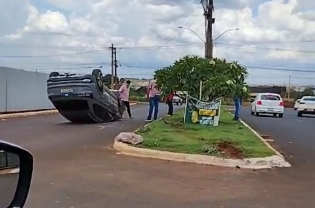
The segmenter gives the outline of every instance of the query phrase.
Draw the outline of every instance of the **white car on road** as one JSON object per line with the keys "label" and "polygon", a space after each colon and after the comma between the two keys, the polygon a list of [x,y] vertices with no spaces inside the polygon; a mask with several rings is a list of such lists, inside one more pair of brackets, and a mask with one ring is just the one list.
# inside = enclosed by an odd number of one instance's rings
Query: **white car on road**
{"label": "white car on road", "polygon": [[271,93],[259,93],[253,101],[252,99],[251,108],[251,114],[254,115],[258,116],[262,114],[271,114],[276,117],[277,116],[279,116],[281,118],[283,117],[284,111],[284,103],[280,95],[279,94]]}
{"label": "white car on road", "polygon": [[301,100],[297,109],[297,116],[302,118],[303,114],[309,114],[315,115],[315,96],[303,96]]}
{"label": "white car on road", "polygon": [[297,99],[295,102],[294,106],[294,110],[297,110],[300,102],[301,100],[302,99]]}

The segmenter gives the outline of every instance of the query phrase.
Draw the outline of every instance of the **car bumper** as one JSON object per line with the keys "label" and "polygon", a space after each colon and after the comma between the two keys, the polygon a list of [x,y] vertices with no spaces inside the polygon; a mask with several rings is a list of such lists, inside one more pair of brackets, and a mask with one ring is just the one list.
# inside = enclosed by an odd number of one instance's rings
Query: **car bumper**
{"label": "car bumper", "polygon": [[315,114],[315,109],[298,109],[298,113],[307,114]]}
{"label": "car bumper", "polygon": [[256,112],[259,113],[274,114],[272,113],[283,114],[284,112],[284,108],[274,107],[256,107]]}

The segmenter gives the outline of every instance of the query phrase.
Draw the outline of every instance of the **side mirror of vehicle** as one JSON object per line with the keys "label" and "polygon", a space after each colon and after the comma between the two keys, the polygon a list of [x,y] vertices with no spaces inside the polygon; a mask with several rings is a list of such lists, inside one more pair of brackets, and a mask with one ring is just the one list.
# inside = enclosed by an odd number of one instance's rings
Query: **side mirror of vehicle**
{"label": "side mirror of vehicle", "polygon": [[251,103],[255,101],[254,100],[252,97],[250,100]]}
{"label": "side mirror of vehicle", "polygon": [[0,199],[0,208],[22,208],[26,201],[28,195],[32,177],[33,167],[33,156],[26,150],[20,147],[10,143],[5,142],[0,140]]}

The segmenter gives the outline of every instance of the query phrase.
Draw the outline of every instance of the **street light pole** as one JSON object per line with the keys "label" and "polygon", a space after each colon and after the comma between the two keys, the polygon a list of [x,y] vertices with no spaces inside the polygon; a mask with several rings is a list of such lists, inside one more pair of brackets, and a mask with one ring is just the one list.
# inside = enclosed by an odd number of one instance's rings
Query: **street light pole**
{"label": "street light pole", "polygon": [[230,31],[234,31],[235,29],[235,31],[239,30],[239,28],[235,28],[233,29],[229,29],[225,31],[218,36],[213,40],[213,43],[226,33]]}
{"label": "street light pole", "polygon": [[236,31],[241,29],[237,28],[229,29],[223,32],[218,36],[212,40],[212,37],[211,35],[211,41],[212,41],[210,45],[209,43],[208,45],[207,38],[206,41],[201,38],[195,31],[189,28],[184,27],[180,26],[180,27],[177,28],[188,30],[190,31],[203,42],[205,43],[205,57],[207,58],[211,56],[209,56],[210,54],[213,59],[213,46],[214,42],[218,40],[220,38],[226,33],[232,31]]}
{"label": "street light pole", "polygon": [[189,28],[184,27],[180,26],[177,28],[188,30],[191,32],[203,42],[206,43],[206,41],[201,38],[195,31]]}

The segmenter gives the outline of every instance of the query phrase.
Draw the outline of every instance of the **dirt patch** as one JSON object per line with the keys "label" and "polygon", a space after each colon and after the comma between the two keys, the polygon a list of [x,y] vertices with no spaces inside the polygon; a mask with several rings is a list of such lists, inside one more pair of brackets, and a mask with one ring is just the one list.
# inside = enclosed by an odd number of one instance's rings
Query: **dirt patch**
{"label": "dirt patch", "polygon": [[231,143],[227,141],[223,141],[217,144],[217,146],[218,150],[227,157],[230,158],[236,159],[240,159],[244,158],[243,153],[240,149],[236,147]]}

